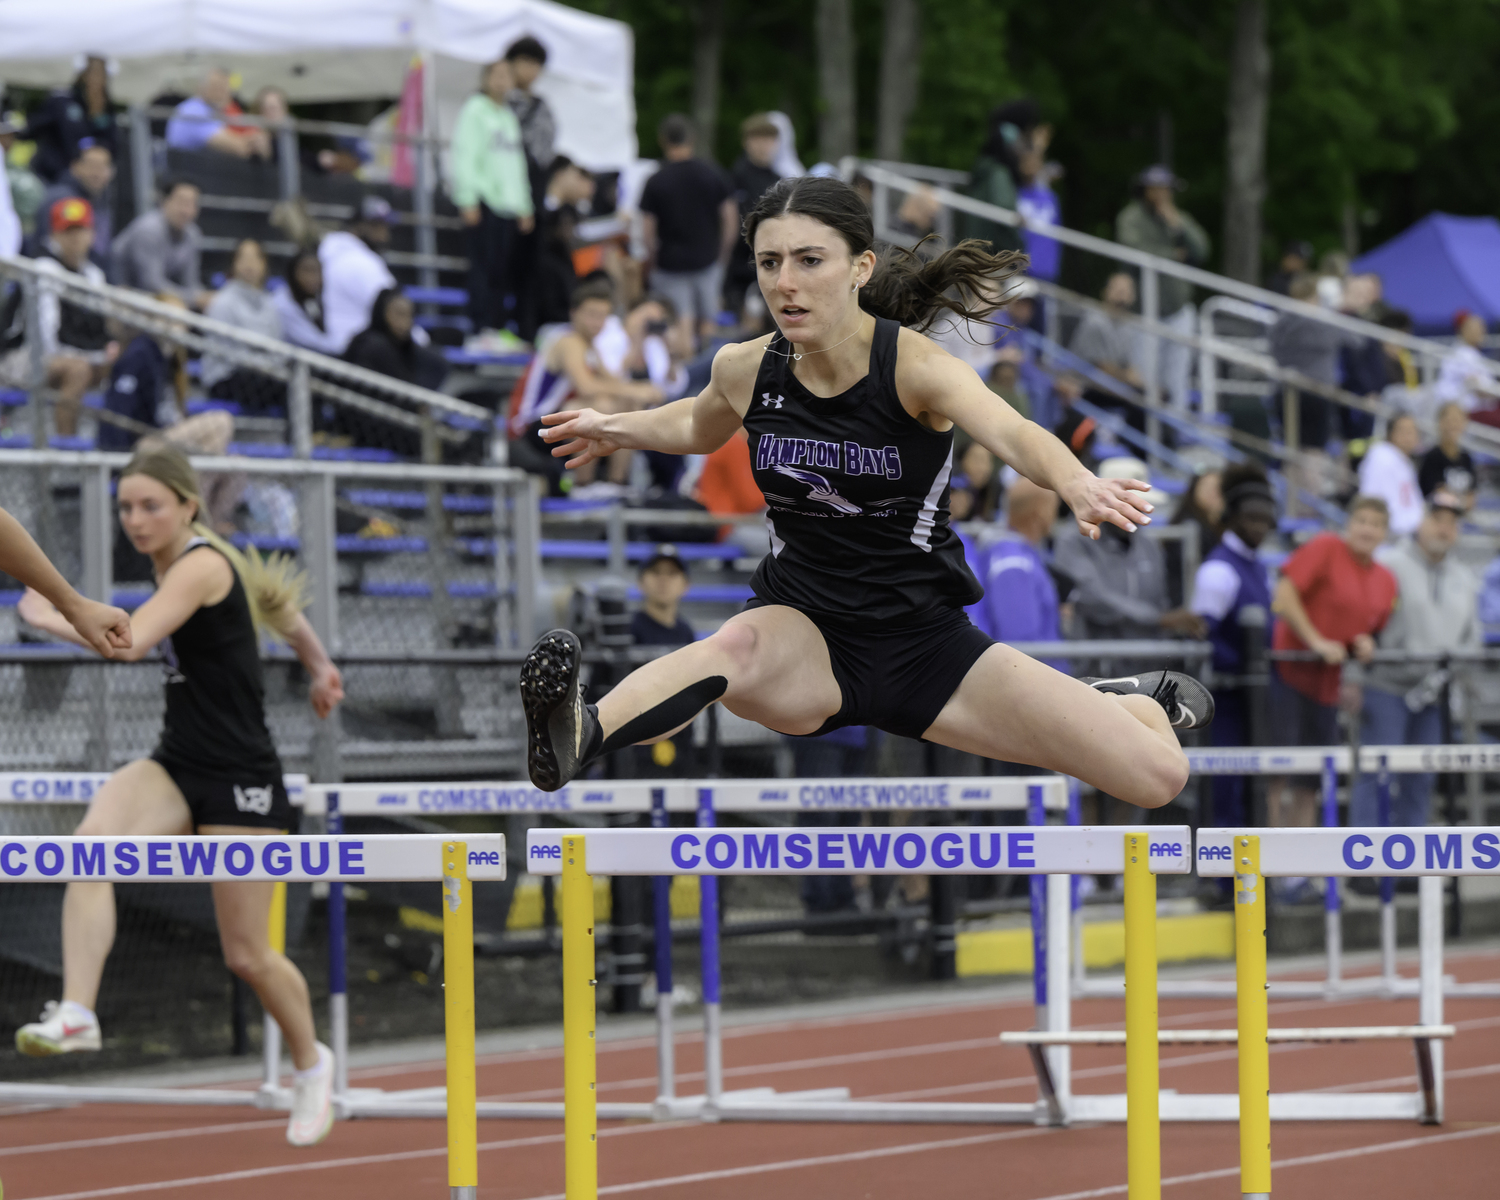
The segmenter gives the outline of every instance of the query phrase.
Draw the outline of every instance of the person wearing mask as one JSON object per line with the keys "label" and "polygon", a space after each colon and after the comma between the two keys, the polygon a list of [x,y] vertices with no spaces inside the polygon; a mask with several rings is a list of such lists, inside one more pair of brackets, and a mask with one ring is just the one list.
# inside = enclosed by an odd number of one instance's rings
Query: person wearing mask
{"label": "person wearing mask", "polygon": [[[1271,647],[1277,651],[1314,651],[1321,661],[1274,661],[1270,689],[1270,735],[1272,744],[1283,746],[1328,746],[1340,744],[1338,714],[1341,701],[1352,708],[1355,698],[1343,690],[1340,666],[1351,656],[1367,664],[1375,651],[1375,636],[1384,628],[1395,607],[1399,588],[1393,574],[1373,558],[1389,530],[1389,509],[1380,497],[1357,496],[1351,504],[1344,533],[1320,533],[1287,558],[1271,599],[1276,620]],[[1314,776],[1271,781],[1269,815],[1272,826],[1310,827],[1318,824],[1318,780]],[[1310,884],[1293,880],[1284,885],[1286,895],[1293,900],[1310,900]]]}
{"label": "person wearing mask", "polygon": [[345,230],[329,233],[319,243],[318,256],[322,271],[324,326],[333,353],[342,354],[355,334],[370,325],[374,301],[381,292],[396,287],[395,278],[382,256],[390,242],[390,228],[394,215],[388,201],[377,195],[367,195],[362,199],[358,216]]}
{"label": "person wearing mask", "polygon": [[272,301],[281,321],[283,338],[293,345],[336,357],[341,351],[327,331],[323,300],[323,274],[317,251],[307,249],[298,252],[288,265],[285,276],[286,286],[272,292]]}
{"label": "person wearing mask", "polygon": [[[1036,101],[1028,97],[1008,102],[997,107],[990,113],[985,139],[970,171],[970,181],[963,193],[974,199],[1012,211],[1017,207],[1021,156],[1029,147],[1032,134],[1040,122],[1040,109]],[[960,238],[974,238],[984,242],[993,253],[1024,249],[1022,230],[978,216],[960,213],[956,215],[956,235]]]}
{"label": "person wearing mask", "polygon": [[202,310],[212,298],[212,293],[205,290],[201,281],[202,231],[196,223],[201,193],[197,185],[185,180],[172,180],[164,184],[159,208],[140,215],[115,237],[111,252],[111,278],[117,285],[154,294],[171,291],[190,307]]}
{"label": "person wearing mask", "polygon": [[440,387],[447,372],[447,365],[440,356],[417,342],[414,337],[415,311],[412,301],[395,287],[380,292],[372,307],[369,326],[351,340],[344,355],[346,361],[374,372],[418,386],[433,389]]}
{"label": "person wearing mask", "polygon": [[1495,364],[1486,359],[1481,350],[1488,332],[1483,315],[1465,310],[1455,315],[1454,327],[1457,337],[1452,350],[1443,360],[1433,394],[1439,402],[1456,402],[1468,413],[1485,412],[1478,419],[1487,424],[1500,425],[1500,382],[1495,373]]}
{"label": "person wearing mask", "polygon": [[[1340,357],[1345,347],[1359,343],[1358,337],[1319,320],[1293,313],[1281,313],[1269,333],[1270,350],[1278,366],[1286,370],[1295,371],[1319,383],[1335,386],[1340,383]],[[1333,431],[1333,417],[1330,400],[1318,394],[1304,390],[1299,393],[1297,446],[1322,453]],[[1289,297],[1310,304],[1318,304],[1318,278],[1305,272],[1289,281]]]}
{"label": "person wearing mask", "polygon": [[201,78],[196,94],[178,104],[166,126],[166,143],[170,150],[194,153],[212,151],[240,159],[270,160],[273,152],[269,132],[257,126],[235,125],[232,118],[244,115],[244,110],[234,98],[229,73],[219,66],[206,71]]}
{"label": "person wearing mask", "polygon": [[1437,414],[1438,442],[1422,457],[1418,471],[1418,482],[1423,496],[1429,498],[1440,488],[1456,497],[1468,510],[1476,500],[1477,472],[1472,456],[1461,444],[1468,422],[1467,414],[1459,403],[1450,400],[1440,407]]}
{"label": "person wearing mask", "polygon": [[58,200],[71,198],[82,199],[89,203],[94,215],[94,239],[91,257],[101,269],[108,269],[113,227],[111,187],[115,174],[113,158],[107,146],[89,141],[81,142],[78,156],[70,166],[67,173],[55,184],[48,188],[43,199],[43,206],[48,212]]}
{"label": "person wearing mask", "polygon": [[1028,144],[1019,156],[1016,210],[1024,220],[1023,233],[1024,247],[1030,261],[1027,270],[1030,277],[1055,282],[1060,272],[1062,249],[1061,243],[1036,231],[1040,226],[1061,224],[1060,202],[1051,184],[1063,174],[1060,164],[1046,162],[1046,152],[1050,144],[1053,128],[1049,125],[1039,125],[1034,129]]}
{"label": "person wearing mask", "polygon": [[[741,123],[742,153],[730,169],[741,221],[765,193],[782,178],[774,166],[780,141],[780,130],[768,113],[755,113]],[[756,282],[755,266],[748,247],[737,246],[726,270],[725,292],[726,308],[738,314],[742,312],[748,291]]]}
{"label": "person wearing mask", "polygon": [[[986,550],[981,566],[985,595],[978,605],[979,626],[1000,642],[1054,641],[1062,639],[1058,588],[1044,547],[1057,520],[1059,505],[1057,494],[1018,475],[1006,491],[1006,532]],[[1058,670],[1071,674],[1067,661],[1041,659]]]}
{"label": "person wearing mask", "polygon": [[[1116,220],[1116,240],[1127,247],[1192,266],[1201,266],[1208,258],[1210,247],[1208,235],[1192,216],[1178,208],[1175,195],[1186,185],[1169,167],[1158,163],[1144,170],[1136,179],[1136,196],[1119,213]],[[1171,275],[1159,274],[1157,319],[1180,333],[1193,333],[1197,313],[1192,303],[1192,285]],[[1154,344],[1160,368],[1157,378],[1175,406],[1186,409],[1192,351],[1182,343],[1161,341]]]}
{"label": "person wearing mask", "polygon": [[[42,290],[37,307],[46,385],[56,390],[54,417],[56,433],[62,437],[75,437],[84,393],[102,380],[118,353],[118,344],[110,337],[103,313],[66,301],[56,292]],[[64,277],[77,277],[94,284],[104,284],[104,273],[89,259],[93,230],[93,211],[86,200],[65,199],[53,205],[47,217],[51,233],[44,254],[37,261],[38,269]],[[26,344],[25,322],[18,290],[0,321],[0,347],[6,347],[0,362],[0,387],[30,389],[32,371],[30,348]]]}
{"label": "person wearing mask", "polygon": [[549,173],[542,205],[538,213],[538,250],[531,282],[532,301],[537,329],[568,321],[569,300],[579,281],[574,260],[577,226],[595,197],[597,185],[592,174],[565,156],[559,155],[554,160]]}
{"label": "person wearing mask", "polygon": [[[1417,532],[1383,560],[1399,587],[1400,603],[1379,636],[1377,649],[1426,655],[1478,651],[1483,647],[1483,628],[1478,613],[1479,577],[1453,553],[1464,512],[1463,502],[1454,494],[1440,489],[1433,494]],[[1442,693],[1453,672],[1438,662],[1374,662],[1364,671],[1361,742],[1366,745],[1430,745],[1443,743]],[[1422,826],[1429,823],[1432,774],[1391,775],[1391,826]],[[1366,772],[1357,779],[1351,804],[1350,825],[1381,826],[1375,774]]]}
{"label": "person wearing mask", "polygon": [[695,132],[689,119],[679,114],[669,114],[658,127],[658,137],[663,156],[662,167],[647,180],[640,200],[651,288],[669,297],[684,323],[705,341],[713,335],[720,306],[724,270],[740,231],[740,212],[731,181],[719,168],[695,155]]}
{"label": "person wearing mask", "polygon": [[520,235],[531,233],[535,225],[533,196],[520,123],[506,99],[515,84],[510,64],[502,59],[483,67],[480,89],[465,102],[455,126],[450,154],[451,194],[465,227],[469,262],[469,316],[476,332],[505,329],[520,301]]}
{"label": "person wearing mask", "polygon": [[[1255,463],[1230,465],[1222,475],[1224,526],[1223,535],[1204,558],[1193,581],[1190,610],[1204,621],[1213,650],[1212,669],[1219,676],[1244,676],[1247,672],[1244,613],[1250,606],[1262,609],[1262,636],[1269,617],[1272,599],[1270,575],[1256,552],[1278,523],[1274,493],[1263,469]],[[1215,689],[1216,712],[1209,733],[1210,745],[1228,747],[1253,746],[1245,691],[1237,685]],[[1214,776],[1212,783],[1212,825],[1237,827],[1251,823],[1245,778],[1241,776]]]}
{"label": "person wearing mask", "polygon": [[[281,316],[273,299],[265,286],[269,271],[265,252],[259,241],[244,238],[236,245],[231,262],[231,277],[208,304],[204,315],[237,329],[280,341],[283,336]],[[211,344],[202,359],[200,381],[211,397],[236,403],[246,415],[263,415],[273,408],[285,408],[287,385],[260,372],[217,356]]]}
{"label": "person wearing mask", "polygon": [[1381,497],[1389,510],[1391,536],[1406,537],[1415,531],[1423,517],[1423,496],[1412,457],[1420,446],[1421,436],[1415,418],[1406,413],[1392,419],[1387,432],[1387,439],[1371,445],[1359,467],[1359,490],[1361,494]]}
{"label": "person wearing mask", "polygon": [[45,184],[59,182],[77,157],[81,145],[87,140],[108,150],[113,161],[118,157],[117,113],[121,110],[109,94],[109,66],[103,57],[91,54],[70,89],[54,91],[30,115],[22,139],[37,144],[30,167]]}

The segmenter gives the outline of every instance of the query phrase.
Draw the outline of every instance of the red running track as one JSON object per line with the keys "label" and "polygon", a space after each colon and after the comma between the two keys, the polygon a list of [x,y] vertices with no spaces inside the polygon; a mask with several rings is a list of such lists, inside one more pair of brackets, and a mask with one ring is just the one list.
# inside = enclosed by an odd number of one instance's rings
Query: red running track
{"label": "red running track", "polygon": [[[1019,1126],[710,1125],[680,1123],[605,1123],[600,1136],[601,1196],[636,1195],[664,1200],[739,1200],[767,1196],[835,1200],[920,1195],[926,1200],[1003,1196],[1008,1200],[1075,1200],[1125,1195],[1123,1125],[1053,1129]],[[296,1152],[284,1142],[284,1119],[228,1111],[94,1106],[0,1118],[0,1173],[8,1200],[72,1200],[124,1196],[365,1200],[370,1197],[446,1197],[445,1133],[441,1121],[359,1121],[340,1124],[325,1144]],[[1028,1003],[986,1004],[948,993],[924,1009],[741,1025],[726,1031],[726,1086],[796,1089],[847,1085],[858,1098],[1029,1101],[1036,1091],[1025,1050],[998,1046],[997,1032],[1031,1025]],[[1279,1123],[1272,1128],[1277,1200],[1412,1197],[1431,1191],[1448,1200],[1494,1200],[1500,1184],[1500,1000],[1456,1000],[1446,1009],[1459,1034],[1448,1050],[1447,1121],[1441,1128],[1402,1122]],[[487,1200],[563,1200],[561,1122],[482,1122],[479,1195]],[[1273,1048],[1272,1083],[1276,1090],[1415,1090],[1412,1048],[1402,1043]],[[1236,1129],[1229,1124],[1163,1126],[1163,1179],[1170,1200],[1213,1200],[1238,1194]],[[551,1049],[481,1057],[480,1093],[486,1099],[555,1099],[561,1096],[561,1052]],[[1415,1023],[1416,1000],[1272,1003],[1272,1025]],[[654,1047],[646,1039],[600,1044],[601,1097],[645,1101],[654,1093]],[[1180,1047],[1163,1053],[1162,1086],[1183,1091],[1236,1091],[1233,1048]],[[1075,1049],[1075,1091],[1123,1091],[1122,1049]],[[1177,1000],[1162,1004],[1162,1025],[1183,1028],[1232,1026],[1235,1011],[1229,1002]],[[441,1065],[433,1063],[355,1071],[356,1084],[394,1089],[440,1085]],[[1448,969],[1460,979],[1500,978],[1500,951],[1450,953]],[[683,1036],[678,1046],[679,1093],[701,1091],[701,1040]],[[1074,1009],[1078,1027],[1118,1028],[1124,1011],[1120,1001],[1089,1000]]]}

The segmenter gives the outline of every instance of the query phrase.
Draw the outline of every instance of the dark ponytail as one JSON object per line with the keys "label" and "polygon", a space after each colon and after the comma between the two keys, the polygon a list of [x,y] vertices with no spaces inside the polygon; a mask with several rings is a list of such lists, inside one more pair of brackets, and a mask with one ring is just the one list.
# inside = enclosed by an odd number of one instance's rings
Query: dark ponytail
{"label": "dark ponytail", "polygon": [[[875,271],[860,293],[861,308],[922,332],[945,312],[963,319],[985,321],[1005,305],[1005,281],[1024,271],[1030,261],[1025,254],[1009,251],[993,254],[981,240],[967,239],[925,261],[918,251],[936,235],[928,235],[915,250],[881,245]],[[847,243],[852,257],[875,247],[873,220],[863,198],[852,186],[836,178],[807,176],[784,179],[766,192],[744,219],[743,235],[753,254],[755,233],[762,221],[786,214],[805,215],[832,228]]]}

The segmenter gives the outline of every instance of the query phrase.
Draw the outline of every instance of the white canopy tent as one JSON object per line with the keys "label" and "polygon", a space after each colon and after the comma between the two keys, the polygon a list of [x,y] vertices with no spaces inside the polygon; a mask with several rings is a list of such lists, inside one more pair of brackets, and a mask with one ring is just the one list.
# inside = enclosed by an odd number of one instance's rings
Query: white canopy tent
{"label": "white canopy tent", "polygon": [[237,72],[247,95],[268,84],[282,87],[293,102],[397,97],[414,55],[430,64],[436,80],[436,133],[446,137],[461,101],[477,87],[477,65],[498,58],[512,41],[529,33],[548,49],[547,69],[536,87],[557,113],[558,149],[593,170],[619,170],[636,159],[632,32],[629,26],[544,0],[70,0],[5,0],[0,5],[0,82],[35,87],[56,87],[73,78],[81,54],[102,54],[119,63],[111,90],[124,102],[143,102],[170,86],[187,93],[205,68],[220,65]]}

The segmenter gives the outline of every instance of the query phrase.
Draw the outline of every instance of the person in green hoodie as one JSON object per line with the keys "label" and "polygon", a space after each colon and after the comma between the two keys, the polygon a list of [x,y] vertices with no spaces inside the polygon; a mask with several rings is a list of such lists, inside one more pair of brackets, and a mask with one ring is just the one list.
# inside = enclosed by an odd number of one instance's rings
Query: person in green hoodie
{"label": "person in green hoodie", "polygon": [[[1029,147],[1032,133],[1040,122],[1040,108],[1033,98],[1021,98],[999,106],[990,114],[986,139],[971,169],[970,180],[962,192],[971,198],[1011,210],[1017,207],[1020,154]],[[959,238],[975,238],[987,243],[994,253],[1025,250],[1020,227],[1006,225],[971,214],[956,213],[956,233]]]}
{"label": "person in green hoodie", "polygon": [[510,66],[503,58],[482,68],[480,90],[468,99],[460,112],[451,143],[451,195],[466,228],[469,269],[469,315],[476,331],[504,328],[515,305],[519,262],[516,243],[534,228],[534,210],[523,139],[518,119],[506,100],[515,83]]}

